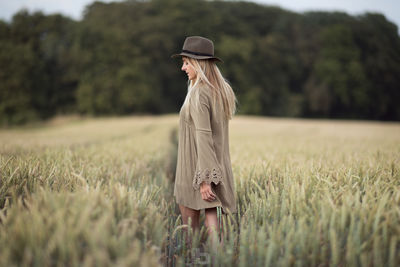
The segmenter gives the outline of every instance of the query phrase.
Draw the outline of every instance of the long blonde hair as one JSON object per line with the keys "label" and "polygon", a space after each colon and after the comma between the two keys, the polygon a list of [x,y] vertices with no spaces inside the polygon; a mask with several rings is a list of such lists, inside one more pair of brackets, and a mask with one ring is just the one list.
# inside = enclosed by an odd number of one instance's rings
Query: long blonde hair
{"label": "long blonde hair", "polygon": [[200,102],[199,97],[200,87],[203,85],[207,86],[211,89],[212,93],[213,103],[213,108],[215,108],[217,104],[222,105],[223,110],[226,119],[230,120],[236,112],[236,106],[237,100],[235,95],[229,83],[225,80],[216,64],[215,64],[214,60],[199,60],[187,57],[188,62],[194,69],[196,73],[196,77],[195,81],[190,80],[188,86],[188,92],[184,101],[183,106],[188,104],[187,113],[188,116],[189,111],[190,102],[194,101],[195,106],[198,106]]}

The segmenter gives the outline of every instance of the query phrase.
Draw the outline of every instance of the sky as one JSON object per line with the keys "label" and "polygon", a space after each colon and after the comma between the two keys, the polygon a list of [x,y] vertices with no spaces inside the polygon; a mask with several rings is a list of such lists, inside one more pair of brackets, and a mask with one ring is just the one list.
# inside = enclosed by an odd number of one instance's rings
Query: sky
{"label": "sky", "polygon": [[[388,20],[396,24],[400,32],[400,0],[332,0],[328,1],[314,0],[251,0],[254,2],[270,5],[280,6],[282,8],[298,12],[301,12],[313,10],[334,11],[343,11],[353,15],[361,14],[367,12],[378,12],[384,14]],[[80,20],[85,6],[95,1],[93,0],[0,0],[0,19],[10,21],[13,15],[22,8],[28,8],[29,11],[42,10],[45,14],[56,13],[62,13],[76,20]],[[102,2],[112,2],[112,0],[102,0]]]}

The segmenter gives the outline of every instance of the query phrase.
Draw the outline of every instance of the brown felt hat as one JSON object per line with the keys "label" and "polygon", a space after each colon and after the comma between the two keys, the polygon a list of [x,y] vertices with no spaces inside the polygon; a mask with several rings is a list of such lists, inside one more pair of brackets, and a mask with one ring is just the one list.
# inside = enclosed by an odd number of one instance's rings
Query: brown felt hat
{"label": "brown felt hat", "polygon": [[185,39],[181,53],[172,55],[171,57],[176,57],[183,56],[198,59],[213,59],[218,61],[223,62],[222,60],[217,57],[214,56],[214,46],[212,41],[206,38],[199,36],[190,36]]}

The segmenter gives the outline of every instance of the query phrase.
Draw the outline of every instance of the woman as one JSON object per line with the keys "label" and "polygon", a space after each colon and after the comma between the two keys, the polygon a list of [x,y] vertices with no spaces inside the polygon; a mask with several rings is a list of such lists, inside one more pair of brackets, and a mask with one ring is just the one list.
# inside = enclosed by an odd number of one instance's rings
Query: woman
{"label": "woman", "polygon": [[174,54],[172,57],[182,57],[183,64],[181,70],[186,72],[189,80],[188,92],[179,114],[179,137],[177,163],[174,191],[174,195],[179,206],[184,224],[189,224],[189,217],[191,221],[191,225],[195,230],[199,230],[199,222],[200,210],[205,209],[205,223],[209,234],[215,231],[219,234],[220,224],[217,215],[222,209],[223,213],[236,213],[236,203],[233,177],[229,149],[228,128],[229,122],[236,110],[236,98],[232,89],[222,76],[215,62],[221,60],[214,56],[214,49],[213,42],[206,38],[198,36],[186,37],[181,54]]}

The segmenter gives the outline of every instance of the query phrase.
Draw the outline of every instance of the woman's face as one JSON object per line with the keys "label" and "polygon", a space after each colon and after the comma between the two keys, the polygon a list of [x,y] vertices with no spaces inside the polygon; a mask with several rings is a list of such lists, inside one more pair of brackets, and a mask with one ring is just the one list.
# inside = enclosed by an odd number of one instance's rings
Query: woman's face
{"label": "woman's face", "polygon": [[189,63],[188,59],[186,57],[182,57],[183,64],[181,70],[186,72],[189,80],[195,80],[196,76],[196,73],[194,69]]}

